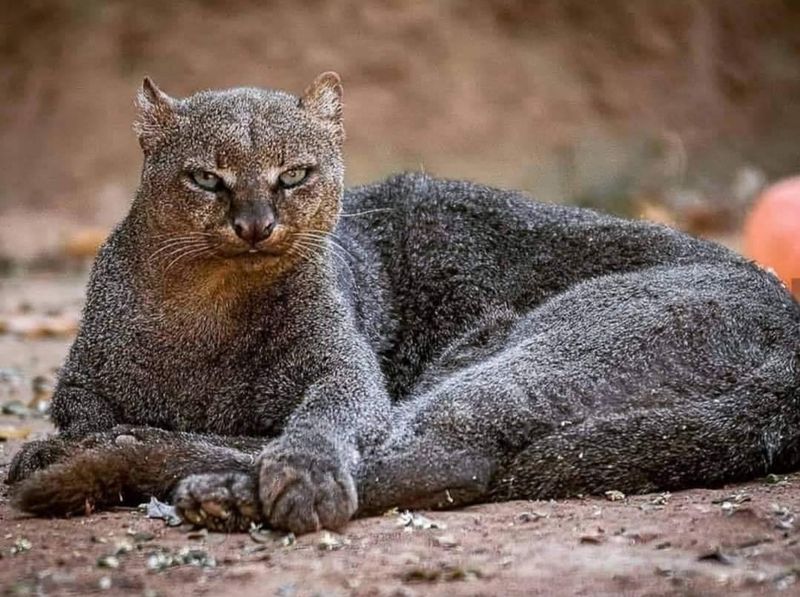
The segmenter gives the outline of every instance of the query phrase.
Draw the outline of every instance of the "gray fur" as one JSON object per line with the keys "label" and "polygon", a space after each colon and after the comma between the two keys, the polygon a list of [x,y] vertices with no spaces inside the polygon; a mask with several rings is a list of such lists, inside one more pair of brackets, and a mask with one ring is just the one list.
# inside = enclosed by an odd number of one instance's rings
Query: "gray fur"
{"label": "gray fur", "polygon": [[[800,443],[800,308],[775,277],[726,249],[658,225],[622,220],[583,209],[538,203],[519,193],[410,173],[343,193],[339,78],[328,73],[308,89],[302,101],[286,93],[252,89],[207,92],[176,101],[146,82],[138,131],[145,155],[141,187],[130,213],[108,240],[94,265],[82,327],[60,376],[52,413],[62,437],[23,450],[10,471],[20,508],[39,513],[74,511],[84,493],[98,506],[109,505],[118,494],[173,493],[186,517],[213,528],[240,528],[255,518],[297,532],[343,525],[356,511],[366,514],[396,505],[445,507],[490,500],[557,497],[615,489],[638,492],[717,484],[796,466]],[[267,200],[291,231],[281,256],[232,257],[241,248],[227,221],[232,207]],[[231,194],[216,199],[190,189],[182,172],[187,162],[224,172]],[[294,191],[279,192],[270,176],[296,159],[315,162],[314,179]],[[139,426],[136,444],[119,446],[113,439],[80,449],[62,450],[57,446],[111,430],[123,424]],[[67,494],[57,488],[79,468],[94,471]],[[225,436],[262,437],[260,449]],[[113,492],[99,489],[103,475],[114,476]],[[147,463],[155,461],[163,468],[148,480]],[[184,245],[197,251],[175,261]]]}

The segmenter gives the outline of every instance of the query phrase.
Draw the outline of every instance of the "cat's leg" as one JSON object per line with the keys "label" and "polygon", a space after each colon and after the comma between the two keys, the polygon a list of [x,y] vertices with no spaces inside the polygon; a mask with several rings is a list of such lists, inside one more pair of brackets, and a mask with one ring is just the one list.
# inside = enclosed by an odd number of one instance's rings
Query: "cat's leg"
{"label": "cat's leg", "polygon": [[[155,450],[169,450],[167,470],[150,490],[150,494],[166,498],[170,496],[179,516],[188,522],[219,532],[246,531],[251,525],[262,521],[257,492],[256,458],[269,440],[263,437],[229,436],[169,431],[148,427],[118,426],[113,429],[115,444],[142,444],[135,449],[151,452]],[[143,493],[146,488],[139,486],[135,491]]]}
{"label": "cat's leg", "polygon": [[175,499],[176,505],[188,520],[219,529],[244,526],[244,518],[250,517],[250,504],[255,502],[256,457],[269,440],[264,438],[229,437],[182,432],[175,432],[152,428],[118,427],[112,432],[93,434],[74,443],[62,460],[16,483],[12,488],[12,499],[19,509],[36,514],[60,515],[84,512],[115,505],[135,503],[153,496],[163,499]]}
{"label": "cat's leg", "polygon": [[29,477],[36,472],[57,463],[86,450],[104,450],[129,443],[142,442],[146,444],[199,441],[211,445],[245,451],[257,451],[259,446],[263,447],[265,439],[237,436],[224,436],[171,431],[158,428],[127,425],[117,425],[108,431],[96,432],[79,437],[56,435],[43,439],[27,442],[19,449],[10,463],[5,482],[9,484],[15,484]]}
{"label": "cat's leg", "polygon": [[451,506],[492,499],[543,497],[617,488],[632,491],[714,484],[796,464],[800,455],[800,309],[774,279],[752,267],[708,265],[662,268],[596,279],[572,288],[521,318],[502,339],[503,347],[448,375],[399,408],[393,436],[363,465],[359,483],[362,513],[373,512],[392,506]]}
{"label": "cat's leg", "polygon": [[128,426],[118,426],[109,431],[91,433],[81,436],[73,436],[61,434],[52,435],[43,439],[27,442],[17,451],[12,460],[5,480],[6,484],[17,484],[42,469],[63,461],[83,450],[114,446],[116,442],[123,443],[129,439],[134,439],[127,434]]}
{"label": "cat's leg", "polygon": [[500,467],[492,483],[490,500],[559,498],[617,490],[627,493],[642,493],[700,486],[714,486],[775,472],[786,472],[800,463],[800,424],[798,417],[800,390],[797,385],[774,383],[786,374],[787,361],[775,357],[754,370],[725,394],[707,401],[657,406],[591,418],[569,426],[536,440]]}
{"label": "cat's leg", "polygon": [[[376,513],[397,505],[412,508],[456,506],[479,500],[487,492],[490,480],[499,462],[494,452],[475,441],[462,441],[450,428],[459,426],[459,419],[471,427],[480,410],[471,404],[472,398],[459,396],[461,387],[472,385],[466,377],[471,369],[508,350],[507,339],[510,331],[521,316],[505,306],[487,310],[472,329],[453,341],[418,380],[413,395],[395,408],[391,436],[384,445],[366,457],[360,473],[358,487],[360,514]],[[496,401],[506,391],[513,393],[513,388],[491,388]],[[504,402],[512,402],[510,394]]]}

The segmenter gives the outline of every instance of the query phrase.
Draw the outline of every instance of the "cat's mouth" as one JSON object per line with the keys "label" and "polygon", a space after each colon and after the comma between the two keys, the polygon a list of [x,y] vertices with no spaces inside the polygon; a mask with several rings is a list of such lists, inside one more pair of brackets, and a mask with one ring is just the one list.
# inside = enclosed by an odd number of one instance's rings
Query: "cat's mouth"
{"label": "cat's mouth", "polygon": [[277,262],[286,255],[288,247],[284,246],[267,246],[263,247],[255,246],[230,246],[218,248],[215,254],[216,258],[233,265],[234,264],[250,267],[269,266]]}
{"label": "cat's mouth", "polygon": [[238,261],[255,262],[262,260],[267,260],[271,261],[285,255],[290,245],[287,238],[286,230],[282,226],[278,226],[273,234],[259,242],[254,243],[240,242],[233,244],[229,244],[220,256]]}
{"label": "cat's mouth", "polygon": [[279,233],[272,236],[257,244],[231,243],[217,251],[217,255],[225,260],[250,266],[256,266],[260,263],[269,265],[289,256],[296,256],[309,259],[323,247],[323,236],[315,234],[298,232],[279,228]]}
{"label": "cat's mouth", "polygon": [[276,258],[282,256],[286,252],[285,248],[271,247],[261,248],[252,247],[240,250],[229,256],[238,259],[253,259],[270,258],[268,257]]}

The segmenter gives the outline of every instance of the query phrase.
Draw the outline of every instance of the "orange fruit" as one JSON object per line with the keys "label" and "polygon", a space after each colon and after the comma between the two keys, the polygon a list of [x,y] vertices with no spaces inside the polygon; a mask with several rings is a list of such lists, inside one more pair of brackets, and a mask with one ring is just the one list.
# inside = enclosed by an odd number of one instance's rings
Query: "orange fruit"
{"label": "orange fruit", "polygon": [[744,248],[747,255],[765,267],[772,269],[793,292],[795,296],[800,297],[800,176],[780,181],[766,189],[757,200],[752,210],[746,218],[744,230]]}

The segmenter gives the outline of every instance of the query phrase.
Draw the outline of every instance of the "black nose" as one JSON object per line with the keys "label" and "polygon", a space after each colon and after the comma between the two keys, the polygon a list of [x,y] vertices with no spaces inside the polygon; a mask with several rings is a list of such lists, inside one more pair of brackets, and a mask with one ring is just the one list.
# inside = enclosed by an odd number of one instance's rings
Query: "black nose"
{"label": "black nose", "polygon": [[268,238],[271,234],[275,227],[275,219],[271,216],[254,217],[250,215],[240,215],[233,219],[232,225],[236,234],[245,241],[253,245]]}

